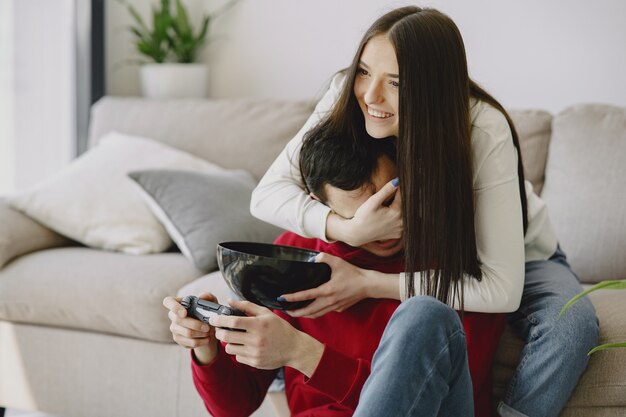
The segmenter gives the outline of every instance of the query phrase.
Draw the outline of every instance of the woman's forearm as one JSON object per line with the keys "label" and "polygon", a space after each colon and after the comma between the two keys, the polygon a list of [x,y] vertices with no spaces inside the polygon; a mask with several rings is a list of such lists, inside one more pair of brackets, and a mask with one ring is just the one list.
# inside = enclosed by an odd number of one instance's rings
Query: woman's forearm
{"label": "woman's forearm", "polygon": [[400,277],[399,274],[388,274],[371,270],[365,271],[366,277],[366,296],[369,298],[376,298],[378,299],[383,298],[400,300],[399,281]]}
{"label": "woman's forearm", "polygon": [[340,216],[333,212],[330,212],[326,220],[326,236],[327,240],[331,242],[338,241],[353,245],[355,242],[350,242],[349,235],[349,229],[348,220]]}

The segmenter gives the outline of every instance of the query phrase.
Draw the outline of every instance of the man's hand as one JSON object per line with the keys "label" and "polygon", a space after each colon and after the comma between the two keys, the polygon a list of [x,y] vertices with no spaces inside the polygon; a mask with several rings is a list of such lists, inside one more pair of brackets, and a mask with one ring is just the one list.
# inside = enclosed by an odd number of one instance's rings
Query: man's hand
{"label": "man's hand", "polygon": [[[268,309],[246,301],[238,301],[228,300],[229,304],[245,313],[249,317],[227,316],[215,316],[210,319],[211,325],[218,328],[214,331],[216,338],[226,344],[225,349],[226,353],[234,355],[238,362],[260,369],[275,369],[285,366],[290,366],[308,376],[312,375],[322,355],[324,347],[321,343],[304,333],[299,331]],[[245,332],[228,330],[221,328],[231,328],[245,330]]]}
{"label": "man's hand", "polygon": [[[193,349],[196,358],[199,364],[204,365],[210,364],[216,356],[218,352],[218,343],[215,337],[215,329],[211,326],[204,323],[194,318],[187,317],[187,311],[180,303],[182,297],[174,297],[168,296],[163,301],[163,305],[169,310],[168,315],[171,321],[170,329],[174,341],[181,346],[188,349]],[[217,297],[209,293],[203,293],[198,298],[218,303]]]}

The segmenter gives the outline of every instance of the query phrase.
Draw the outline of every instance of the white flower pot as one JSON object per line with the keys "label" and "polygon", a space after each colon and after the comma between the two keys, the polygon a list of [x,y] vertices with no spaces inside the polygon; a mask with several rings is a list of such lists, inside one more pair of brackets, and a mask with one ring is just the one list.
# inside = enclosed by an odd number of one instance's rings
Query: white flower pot
{"label": "white flower pot", "polygon": [[206,65],[199,64],[163,63],[161,64],[145,64],[140,69],[140,74],[141,88],[143,96],[147,98],[202,98],[207,97],[208,89],[208,69]]}

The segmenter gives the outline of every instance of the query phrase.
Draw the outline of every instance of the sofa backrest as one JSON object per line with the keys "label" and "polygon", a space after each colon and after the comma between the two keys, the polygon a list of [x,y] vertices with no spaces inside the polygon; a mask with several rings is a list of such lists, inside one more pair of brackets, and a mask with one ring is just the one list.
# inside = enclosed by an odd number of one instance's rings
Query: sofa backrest
{"label": "sofa backrest", "polygon": [[103,135],[113,130],[154,139],[205,159],[226,168],[242,168],[252,173],[257,179],[261,177],[288,141],[297,133],[313,110],[315,103],[256,99],[214,100],[181,99],[175,100],[151,100],[139,98],[105,97],[92,107],[89,140],[89,147],[95,146]]}
{"label": "sofa backrest", "polygon": [[591,283],[609,279],[626,279],[626,108],[606,105],[588,105],[570,107],[554,117],[546,173],[546,180],[542,196],[548,205],[558,238],[574,270],[584,282]]}
{"label": "sofa backrest", "polygon": [[[584,105],[571,108],[554,117],[547,112],[539,110],[514,110],[509,111],[519,135],[526,178],[533,183],[535,190],[547,203],[560,242],[574,269],[585,282],[596,282],[600,280],[626,278],[626,178],[626,108],[598,105]],[[90,130],[90,146],[94,146],[102,135],[114,130],[148,137],[194,154],[226,168],[244,168],[259,179],[286,144],[302,126],[314,108],[315,103],[252,99],[222,100],[149,100],[141,98],[106,97],[93,106]]]}
{"label": "sofa backrest", "polygon": [[[148,137],[193,154],[227,168],[243,168],[249,170],[259,180],[273,160],[304,123],[313,110],[315,102],[306,101],[297,102],[253,99],[223,100],[201,100],[189,99],[167,100],[150,100],[141,98],[108,96],[102,99],[92,107],[89,137],[89,147],[95,146],[103,135],[113,130]],[[542,110],[514,110],[510,113],[520,137],[526,178],[534,184],[536,192],[540,193],[543,185],[547,151],[550,138],[552,115]]]}

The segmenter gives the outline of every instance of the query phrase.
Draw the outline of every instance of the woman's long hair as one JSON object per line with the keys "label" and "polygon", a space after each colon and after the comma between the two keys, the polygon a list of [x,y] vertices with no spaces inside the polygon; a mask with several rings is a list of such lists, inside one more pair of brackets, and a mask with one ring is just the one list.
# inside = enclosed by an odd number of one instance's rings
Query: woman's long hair
{"label": "woman's long hair", "polygon": [[385,35],[394,46],[399,68],[399,129],[397,141],[397,160],[402,196],[402,211],[407,295],[415,295],[414,271],[421,271],[421,293],[433,296],[450,305],[457,301],[462,310],[463,300],[462,278],[466,274],[480,279],[482,275],[476,245],[470,111],[470,97],[490,103],[505,116],[511,129],[514,144],[517,149],[519,184],[523,215],[524,232],[527,226],[526,196],[519,140],[511,119],[498,102],[469,78],[463,40],[457,27],[451,19],[437,10],[409,6],[396,9],[380,17],[365,33],[351,65],[346,69],[347,79],[339,98],[329,115],[313,129],[337,129],[354,142],[368,136],[363,115],[353,91],[354,84],[363,50],[368,41],[377,35]]}

